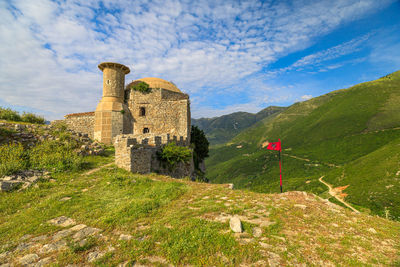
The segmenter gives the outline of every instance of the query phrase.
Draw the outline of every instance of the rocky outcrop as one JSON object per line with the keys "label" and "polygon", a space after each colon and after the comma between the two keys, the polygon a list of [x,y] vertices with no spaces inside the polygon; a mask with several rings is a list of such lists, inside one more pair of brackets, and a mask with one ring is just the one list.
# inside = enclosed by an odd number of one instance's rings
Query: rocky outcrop
{"label": "rocky outcrop", "polygon": [[12,191],[18,189],[23,189],[27,188],[31,186],[41,179],[50,179],[49,172],[44,171],[32,170],[25,170],[27,171],[18,172],[18,173],[0,178],[0,191],[5,191],[7,192]]}

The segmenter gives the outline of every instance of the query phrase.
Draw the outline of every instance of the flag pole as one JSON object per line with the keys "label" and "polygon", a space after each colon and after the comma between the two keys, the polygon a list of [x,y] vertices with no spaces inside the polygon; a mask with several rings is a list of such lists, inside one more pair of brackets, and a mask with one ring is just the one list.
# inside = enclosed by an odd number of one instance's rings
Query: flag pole
{"label": "flag pole", "polygon": [[280,190],[282,194],[282,177],[281,162],[281,154],[282,144],[280,139],[278,139],[281,146],[279,152],[279,159],[280,175]]}

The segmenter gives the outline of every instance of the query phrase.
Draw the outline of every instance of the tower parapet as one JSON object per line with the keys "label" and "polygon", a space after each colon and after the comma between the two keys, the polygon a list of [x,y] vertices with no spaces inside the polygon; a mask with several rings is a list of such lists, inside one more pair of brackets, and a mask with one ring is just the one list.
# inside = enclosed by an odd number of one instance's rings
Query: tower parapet
{"label": "tower parapet", "polygon": [[121,134],[130,132],[132,128],[130,117],[130,111],[128,107],[124,102],[124,93],[125,75],[129,73],[130,71],[128,67],[118,63],[104,62],[98,65],[99,69],[103,72],[103,96],[97,107],[95,112],[94,133],[94,139],[107,144],[111,144],[114,137]]}

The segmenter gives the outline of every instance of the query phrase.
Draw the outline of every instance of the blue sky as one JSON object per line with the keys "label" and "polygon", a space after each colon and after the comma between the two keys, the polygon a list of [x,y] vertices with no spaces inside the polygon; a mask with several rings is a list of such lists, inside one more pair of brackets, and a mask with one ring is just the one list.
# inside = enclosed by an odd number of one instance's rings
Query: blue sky
{"label": "blue sky", "polygon": [[49,119],[60,119],[67,113],[93,111],[101,97],[102,87],[102,73],[96,66],[103,61],[119,62],[130,67],[131,73],[127,75],[126,82],[144,77],[157,77],[172,81],[183,91],[190,95],[193,118],[212,117],[239,111],[256,112],[270,105],[285,106],[362,82],[375,79],[400,69],[400,2],[391,0],[263,1],[190,1],[166,0],[162,1],[84,0],[55,1],[45,0],[9,0],[0,2],[0,94],[0,106],[38,113]]}

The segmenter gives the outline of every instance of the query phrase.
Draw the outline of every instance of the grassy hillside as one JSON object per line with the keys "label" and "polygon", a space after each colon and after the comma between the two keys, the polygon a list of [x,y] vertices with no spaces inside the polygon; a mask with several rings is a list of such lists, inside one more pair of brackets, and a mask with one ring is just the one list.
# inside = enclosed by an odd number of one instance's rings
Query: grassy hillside
{"label": "grassy hillside", "polygon": [[272,106],[266,108],[255,114],[244,112],[236,112],[231,114],[213,118],[192,119],[192,124],[198,126],[202,130],[203,130],[209,140],[210,144],[221,144],[226,142],[245,129],[251,126],[257,122],[263,119],[279,112],[285,109],[284,107],[276,107]]}
{"label": "grassy hillside", "polygon": [[[400,219],[399,196],[394,193],[400,191],[397,172],[400,168],[398,163],[400,136],[400,72],[396,72],[375,81],[363,83],[344,90],[339,90],[307,101],[294,104],[273,118],[266,118],[239,134],[224,146],[211,149],[210,156],[206,163],[208,170],[207,177],[213,182],[232,182],[240,188],[247,188],[260,192],[276,192],[279,188],[279,172],[276,152],[263,150],[260,145],[265,141],[273,142],[281,138],[283,143],[283,150],[284,187],[288,190],[302,189],[323,195],[327,188],[318,181],[318,177],[325,175],[327,180],[335,186],[350,186],[343,192],[348,194],[347,201],[368,209],[377,214],[384,215],[388,212],[393,219]],[[375,186],[374,182],[379,182],[380,186]]]}
{"label": "grassy hillside", "polygon": [[[106,163],[113,162],[113,156],[88,156],[91,168],[102,167],[97,169],[52,174],[52,180],[38,182],[37,186],[22,191],[6,193],[0,191],[0,264],[7,263],[21,264],[25,262],[39,265],[45,263],[52,266],[64,266],[71,264],[86,266],[109,266],[141,264],[147,266],[167,266],[171,264],[179,266],[269,266],[302,264],[311,265],[335,265],[350,266],[399,264],[399,255],[400,223],[363,214],[356,214],[312,195],[300,192],[293,192],[277,195],[262,194],[230,189],[224,185],[198,183],[156,175],[138,175],[127,172]],[[244,233],[233,233],[228,226],[230,216],[238,216],[243,223]]]}

